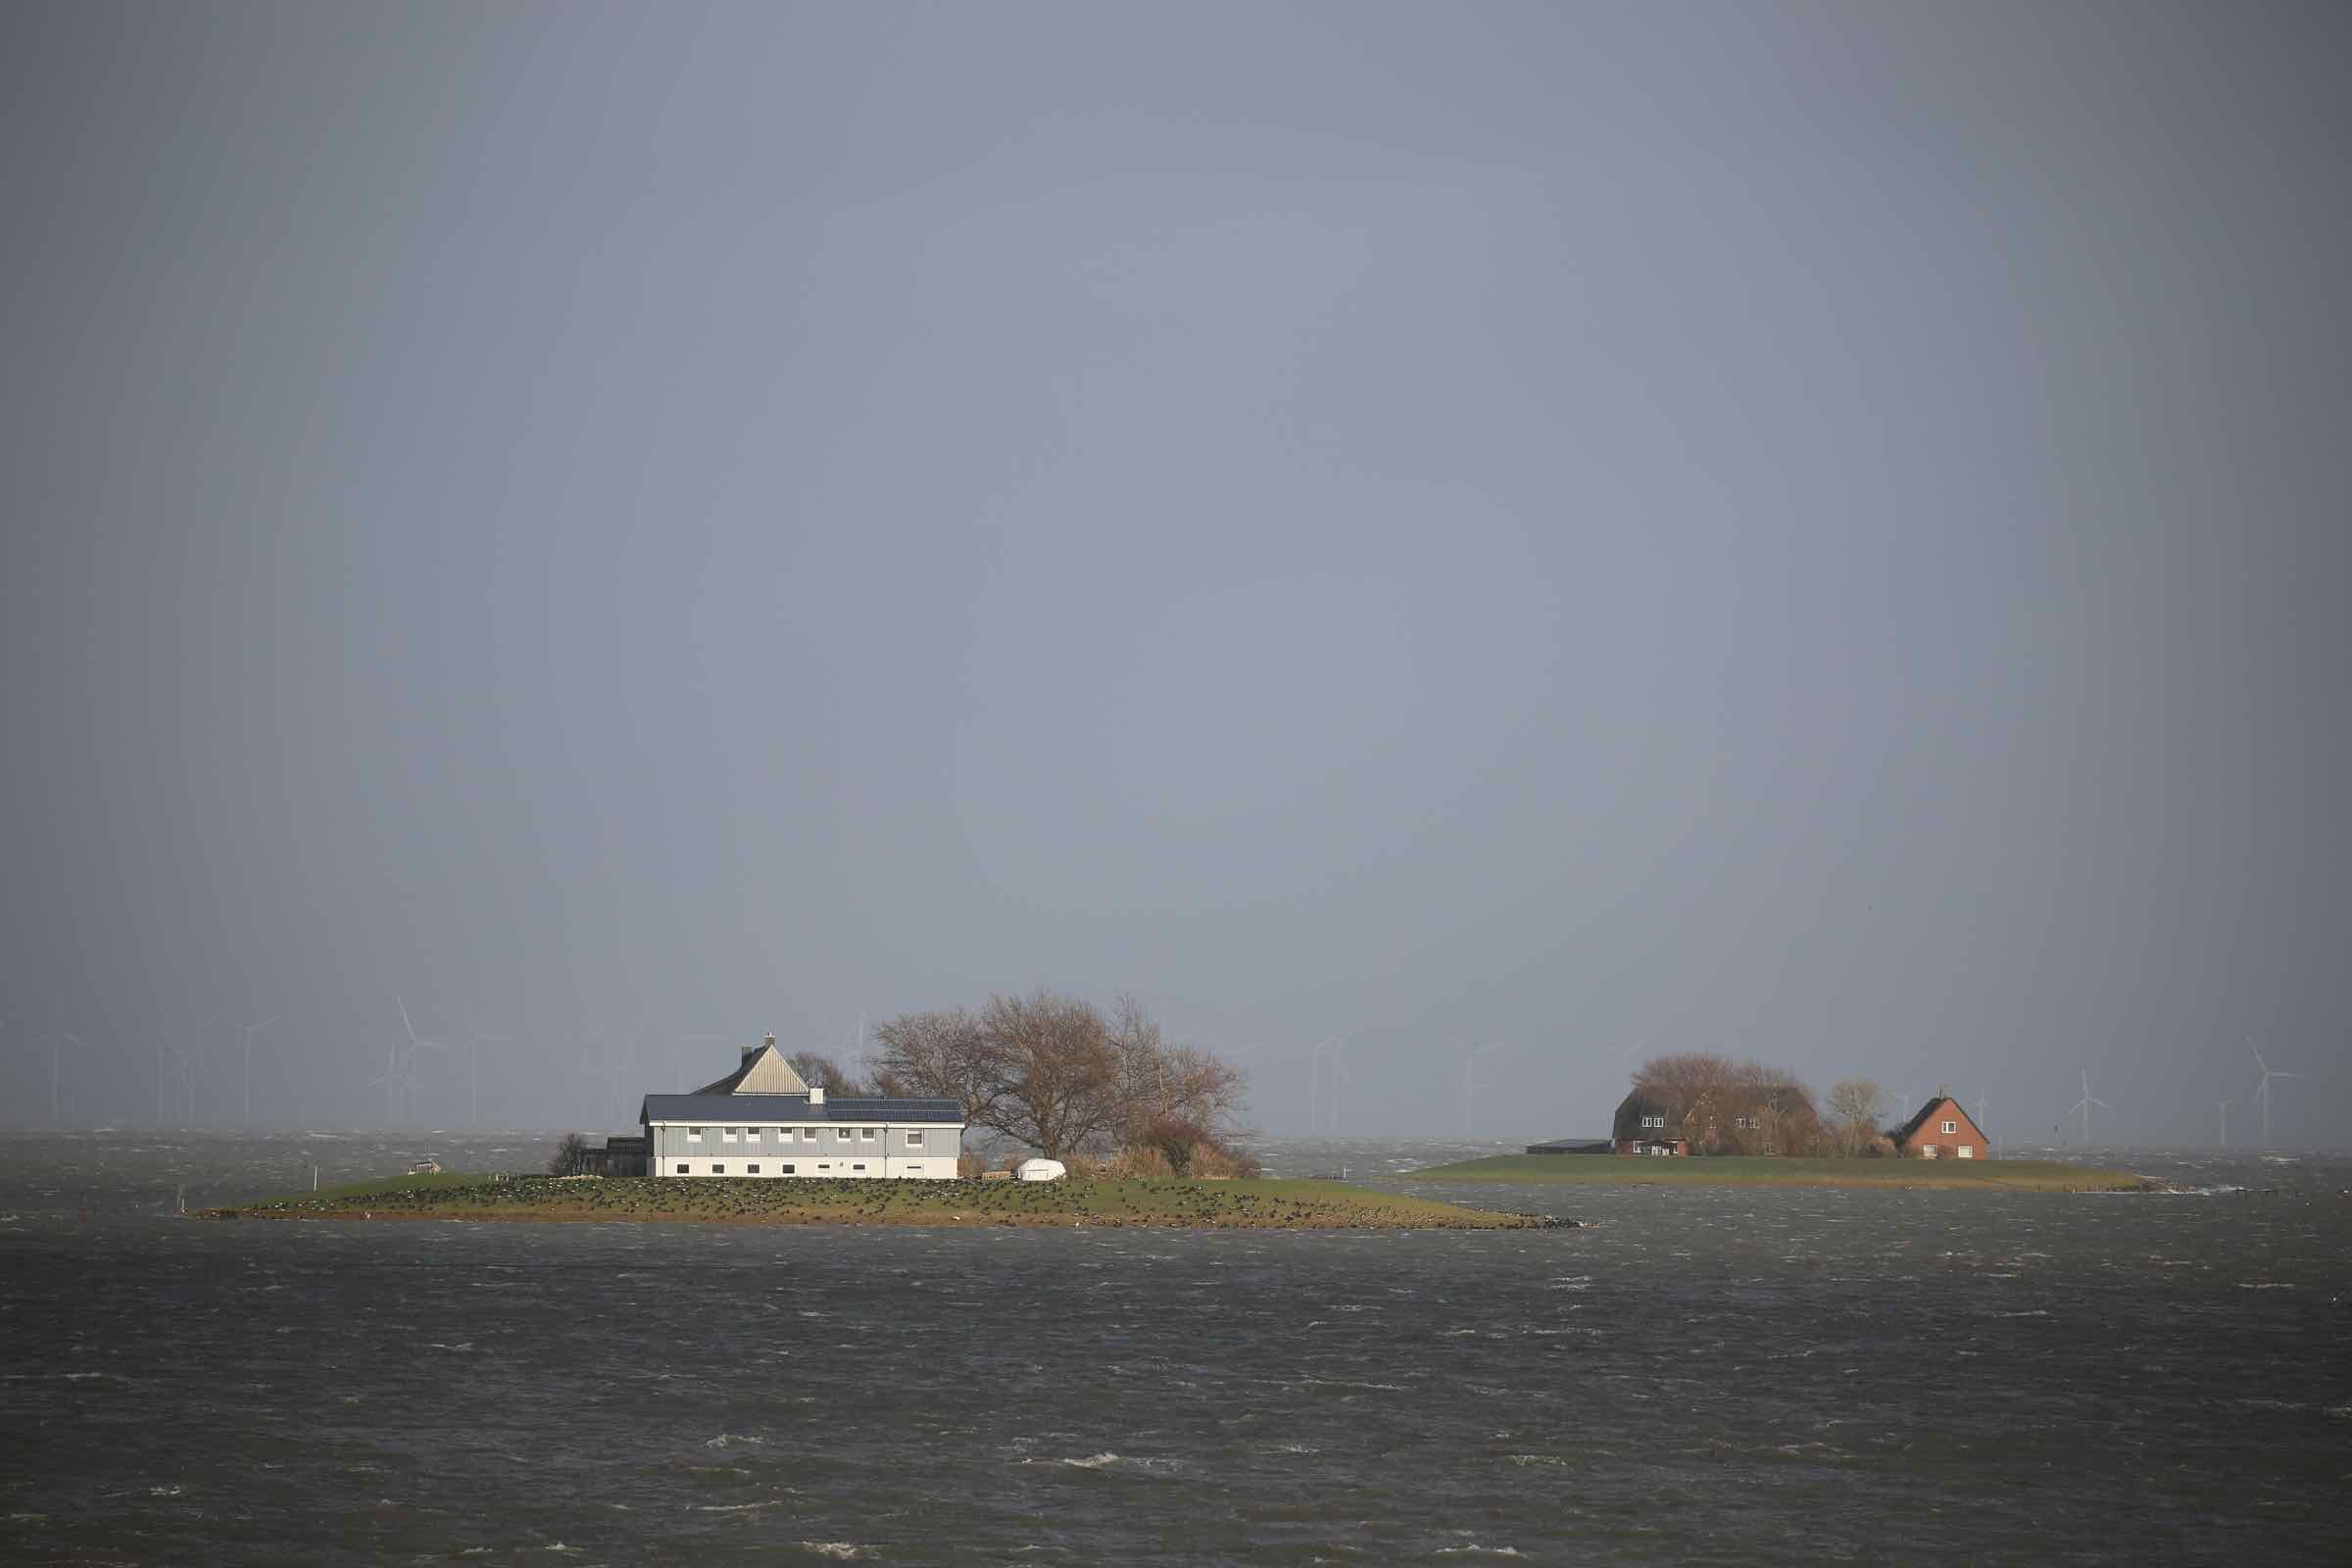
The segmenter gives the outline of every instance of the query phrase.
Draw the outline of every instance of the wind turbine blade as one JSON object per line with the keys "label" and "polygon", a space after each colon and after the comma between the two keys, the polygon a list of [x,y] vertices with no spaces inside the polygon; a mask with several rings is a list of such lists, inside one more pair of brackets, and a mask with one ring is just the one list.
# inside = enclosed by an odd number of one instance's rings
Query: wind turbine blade
{"label": "wind turbine blade", "polygon": [[405,1003],[396,996],[396,1004],[400,1011],[404,1026],[412,1045],[417,1044],[417,1040],[411,1021],[405,1009]]}
{"label": "wind turbine blade", "polygon": [[2113,1107],[2104,1101],[2093,1098],[2089,1102],[2093,1106],[2098,1108],[2113,1109]]}

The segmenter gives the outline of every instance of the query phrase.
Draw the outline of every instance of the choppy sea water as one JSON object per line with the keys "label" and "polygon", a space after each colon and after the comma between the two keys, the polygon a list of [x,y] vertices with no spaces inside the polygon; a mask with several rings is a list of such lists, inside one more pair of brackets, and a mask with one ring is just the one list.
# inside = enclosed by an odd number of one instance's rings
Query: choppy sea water
{"label": "choppy sea water", "polygon": [[1339,1168],[1398,1189],[1589,1220],[1578,1231],[1399,1234],[184,1222],[172,1215],[180,1187],[192,1206],[376,1171],[430,1153],[456,1168],[535,1163],[547,1137],[102,1133],[0,1137],[0,1560],[46,1562],[1319,1562],[2198,1561],[2352,1558],[2352,1161],[2107,1151],[2098,1156],[2200,1191],[2160,1197],[1439,1185],[1402,1172],[1489,1146],[1356,1143],[1269,1147],[1277,1174]]}

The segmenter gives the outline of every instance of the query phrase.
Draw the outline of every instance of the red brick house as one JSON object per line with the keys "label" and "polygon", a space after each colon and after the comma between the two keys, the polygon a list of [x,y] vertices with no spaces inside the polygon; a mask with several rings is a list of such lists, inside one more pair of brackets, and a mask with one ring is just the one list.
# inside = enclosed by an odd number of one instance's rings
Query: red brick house
{"label": "red brick house", "polygon": [[1993,1157],[1987,1138],[1953,1097],[1941,1093],[1932,1098],[1916,1114],[1889,1135],[1898,1157],[1983,1159]]}

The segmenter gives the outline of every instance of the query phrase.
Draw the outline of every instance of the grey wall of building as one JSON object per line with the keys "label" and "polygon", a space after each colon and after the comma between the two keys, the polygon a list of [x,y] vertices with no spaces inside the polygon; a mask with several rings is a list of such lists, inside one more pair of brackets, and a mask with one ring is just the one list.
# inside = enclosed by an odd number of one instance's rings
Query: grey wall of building
{"label": "grey wall of building", "polygon": [[[912,1160],[945,1167],[935,1174],[952,1177],[960,1149],[960,1127],[947,1124],[906,1125],[752,1120],[747,1116],[731,1142],[726,1136],[730,1123],[703,1122],[701,1138],[691,1137],[690,1124],[651,1124],[652,1174],[671,1176],[681,1161],[693,1164],[692,1175],[706,1175],[709,1161],[725,1161],[730,1176],[753,1174],[743,1167],[759,1162],[763,1176],[786,1174],[774,1167],[789,1162],[794,1176],[880,1176],[899,1172],[871,1167]],[[813,1129],[813,1142],[800,1136],[802,1129]],[[869,1128],[876,1134],[870,1141],[859,1135]],[[757,1138],[744,1135],[751,1127],[760,1130]]]}

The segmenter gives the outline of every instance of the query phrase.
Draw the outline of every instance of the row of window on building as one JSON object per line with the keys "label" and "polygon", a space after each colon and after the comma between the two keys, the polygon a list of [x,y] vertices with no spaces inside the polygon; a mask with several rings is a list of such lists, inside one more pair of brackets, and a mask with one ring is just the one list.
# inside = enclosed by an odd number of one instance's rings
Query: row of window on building
{"label": "row of window on building", "polygon": [[[837,1142],[848,1143],[855,1139],[859,1142],[872,1143],[880,1138],[880,1129],[840,1126],[832,1128]],[[779,1142],[793,1142],[797,1131],[798,1140],[805,1144],[814,1144],[819,1141],[821,1129],[810,1127],[778,1127],[773,1130]],[[720,1129],[720,1142],[760,1142],[764,1129],[756,1126],[740,1128],[730,1126]],[[706,1129],[700,1126],[687,1126],[686,1135],[688,1142],[704,1142]],[[923,1132],[910,1130],[906,1135],[906,1147],[922,1147]]]}
{"label": "row of window on building", "polygon": [[[759,1176],[768,1173],[761,1162],[755,1161],[744,1164],[742,1175]],[[867,1162],[842,1162],[840,1168],[853,1174],[869,1173]],[[706,1174],[717,1176],[730,1174],[726,1161],[710,1161]],[[676,1161],[673,1174],[684,1176],[694,1175],[691,1161]],[[796,1163],[784,1162],[776,1165],[774,1174],[797,1175]],[[903,1173],[911,1177],[928,1174],[926,1167],[919,1165],[903,1166]],[[813,1168],[819,1173],[833,1173],[837,1167],[831,1162],[817,1162]]]}

